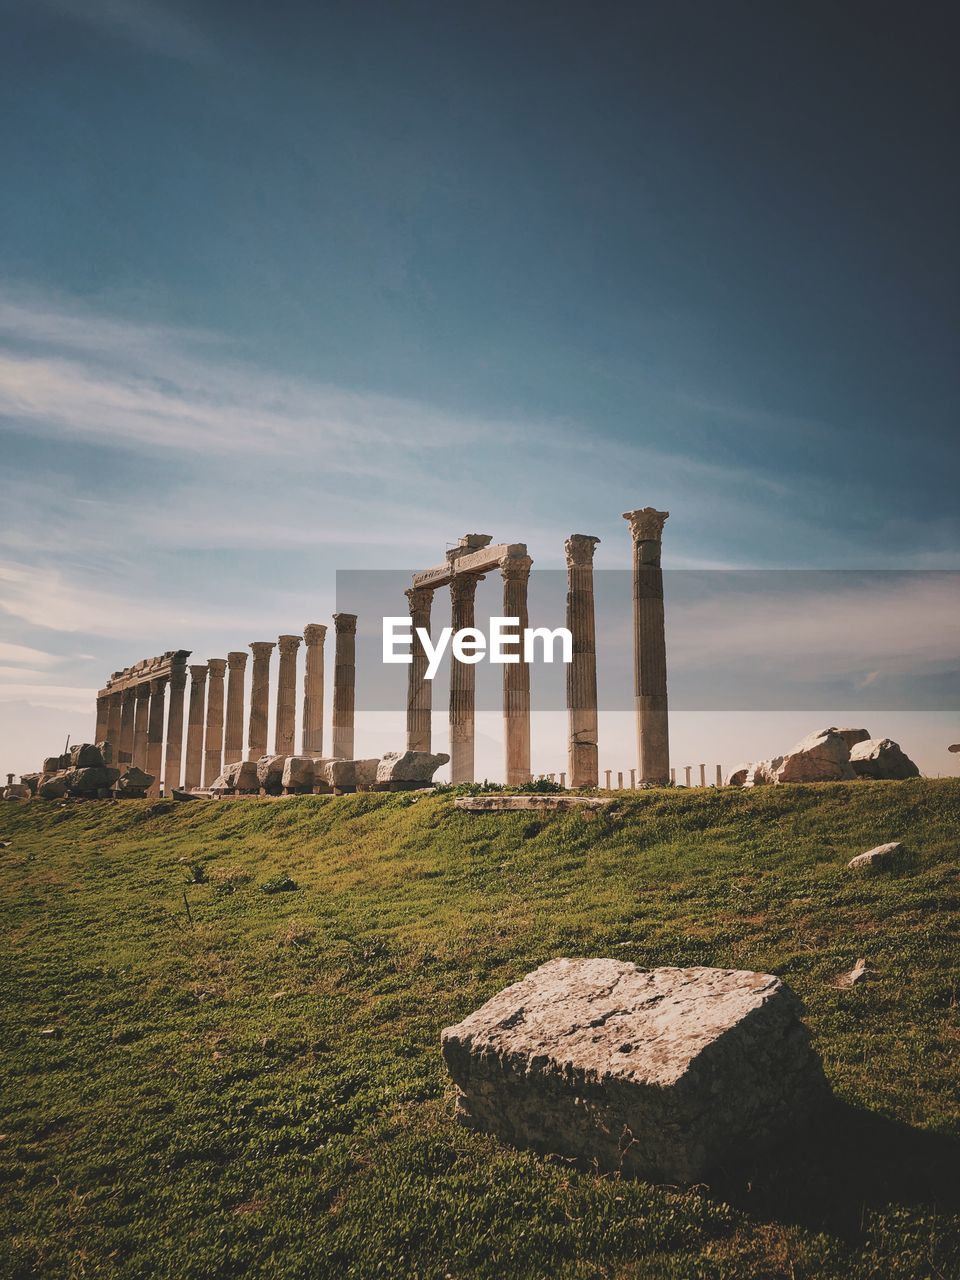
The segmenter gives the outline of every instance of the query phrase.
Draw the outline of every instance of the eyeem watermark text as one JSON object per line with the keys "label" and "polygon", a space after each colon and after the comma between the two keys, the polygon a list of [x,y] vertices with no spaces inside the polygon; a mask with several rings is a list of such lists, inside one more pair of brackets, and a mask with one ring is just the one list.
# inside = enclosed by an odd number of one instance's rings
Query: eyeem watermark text
{"label": "eyeem watermark text", "polygon": [[[528,627],[519,632],[519,617],[494,616],[489,619],[489,638],[481,629],[469,627],[456,630],[449,626],[441,628],[435,645],[428,631],[421,627],[415,629],[428,661],[425,678],[432,681],[449,646],[455,660],[470,665],[480,663],[485,657],[493,664],[514,664],[522,661],[529,663],[537,661],[537,641],[542,645],[540,659],[546,663],[554,663],[557,641],[560,646],[560,660],[566,664],[572,663],[572,636],[568,628]],[[411,619],[403,616],[383,617],[382,661],[386,664],[411,664],[413,635]]]}

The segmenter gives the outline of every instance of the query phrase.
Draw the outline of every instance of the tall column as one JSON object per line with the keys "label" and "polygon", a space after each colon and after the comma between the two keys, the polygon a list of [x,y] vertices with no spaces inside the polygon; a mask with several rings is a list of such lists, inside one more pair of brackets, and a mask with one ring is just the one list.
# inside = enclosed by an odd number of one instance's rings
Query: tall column
{"label": "tall column", "polygon": [[226,667],[226,659],[210,658],[207,663],[208,679],[204,748],[203,787],[209,788],[222,771],[223,757],[224,679]]}
{"label": "tall column", "polygon": [[322,756],[323,750],[324,670],[324,645],[327,626],[320,624],[308,624],[304,629],[305,652],[304,691],[302,713],[302,751],[304,755]]}
{"label": "tall column", "polygon": [[412,631],[412,661],[408,668],[407,725],[406,746],[409,751],[431,752],[432,683],[424,678],[428,661],[423,645],[417,636],[417,628],[422,628],[428,635],[430,630],[433,589],[421,587],[408,589],[405,594],[408,599]]}
{"label": "tall column", "polygon": [[568,718],[568,770],[571,788],[598,786],[598,715],[593,557],[599,538],[574,533],[565,542],[568,582],[566,609],[566,624],[572,636],[572,660],[566,671],[566,683]]}
{"label": "tall column", "polygon": [[248,732],[248,747],[247,758],[251,761],[257,761],[268,752],[269,698],[269,674],[271,657],[276,642],[252,642],[249,646],[253,654],[251,696]]}
{"label": "tall column", "polygon": [[335,758],[354,759],[355,671],[355,641],[358,617],[354,614],[338,613],[333,615],[336,633],[334,672],[333,715],[333,732],[332,753]]}
{"label": "tall column", "polygon": [[669,756],[663,583],[661,564],[661,542],[663,526],[669,514],[648,507],[623,514],[629,523],[633,541],[633,593],[635,702],[637,725],[638,761],[642,780],[662,785],[667,783],[670,775]]}
{"label": "tall column", "polygon": [[[451,654],[449,701],[450,774],[452,784],[475,781],[475,666],[458,660]],[[450,584],[452,611],[451,623],[455,634],[462,629],[475,627],[475,598],[477,583],[483,580],[483,575],[471,573],[456,574]]]}
{"label": "tall column", "polygon": [[106,735],[105,740],[110,744],[112,751],[112,757],[111,764],[116,767],[119,763],[120,729],[122,702],[122,693],[116,692],[107,696],[107,712]]}
{"label": "tall column", "polygon": [[244,712],[244,687],[245,669],[248,656],[245,651],[234,651],[227,654],[227,664],[228,670],[226,696],[226,710],[224,740],[224,766],[243,761]]}
{"label": "tall column", "polygon": [[133,755],[135,708],[136,699],[134,687],[127,687],[120,693],[121,703],[119,741],[116,759],[117,768],[132,765]]}
{"label": "tall column", "polygon": [[147,744],[150,691],[148,681],[135,686],[135,699],[132,760],[134,766],[146,771],[147,759]]}
{"label": "tall column", "polygon": [[150,785],[148,795],[159,796],[161,788],[161,771],[163,760],[163,746],[165,715],[165,694],[167,679],[164,675],[149,681],[150,699],[146,756],[146,772],[152,775],[154,780]]}
{"label": "tall column", "polygon": [[301,636],[281,635],[278,641],[280,655],[278,673],[274,752],[278,755],[289,756],[295,754],[296,667],[297,651],[301,642]]}
{"label": "tall column", "polygon": [[107,722],[109,711],[109,707],[108,703],[109,695],[105,694],[101,694],[97,696],[96,705],[96,717],[94,743],[98,743],[107,740],[106,736]]}
{"label": "tall column", "polygon": [[[524,630],[528,625],[527,590],[532,559],[525,555],[506,556],[500,566],[503,579],[503,616],[519,618],[519,631],[517,644],[505,652],[517,654],[520,660],[514,663],[505,663],[503,669],[503,709],[505,740],[505,776],[507,785],[522,785],[530,781],[530,695],[529,664],[523,661],[522,638]],[[512,629],[504,634],[512,634]]]}
{"label": "tall column", "polygon": [[206,679],[208,672],[206,664],[190,665],[191,682],[189,700],[185,763],[183,780],[186,790],[192,790],[200,786],[202,774]]}
{"label": "tall column", "polygon": [[169,682],[170,696],[167,727],[164,767],[164,790],[167,795],[180,786],[182,757],[184,709],[184,693],[186,681],[186,667],[177,666],[172,669]]}

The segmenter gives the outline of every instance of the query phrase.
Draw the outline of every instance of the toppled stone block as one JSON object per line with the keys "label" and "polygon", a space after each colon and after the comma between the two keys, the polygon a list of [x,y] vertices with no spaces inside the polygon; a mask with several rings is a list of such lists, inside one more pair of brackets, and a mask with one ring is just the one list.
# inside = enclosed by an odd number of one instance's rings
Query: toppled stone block
{"label": "toppled stone block", "polygon": [[2,799],[8,801],[21,801],[30,800],[33,794],[28,785],[21,783],[12,783],[5,786],[2,791]]}
{"label": "toppled stone block", "polygon": [[26,774],[21,774],[20,783],[28,787],[32,795],[36,795],[41,775],[38,773],[28,773]]}
{"label": "toppled stone block", "polygon": [[496,1134],[510,1144],[577,1158],[652,1180],[689,1184],[706,1178],[716,1167],[783,1134],[805,1118],[829,1094],[819,1059],[800,1020],[801,1003],[781,980],[766,974],[705,968],[647,970],[609,959],[558,959],[545,964],[442,1033],[442,1054],[458,1089],[458,1118],[463,1124]]}
{"label": "toppled stone block", "polygon": [[832,727],[824,732],[834,732],[844,740],[851,751],[855,745],[867,740],[871,737],[870,733],[867,729],[861,728],[842,728]]}
{"label": "toppled stone block", "polygon": [[900,859],[903,851],[902,842],[897,841],[883,844],[856,856],[847,863],[848,869],[859,871],[875,871],[895,863]]}
{"label": "toppled stone block", "polygon": [[257,773],[259,785],[269,793],[278,794],[282,786],[283,769],[287,757],[283,755],[264,755],[257,762]]}
{"label": "toppled stone block", "polygon": [[312,791],[315,777],[315,762],[313,757],[307,756],[289,756],[285,760],[281,778],[282,786],[285,791],[305,793]]}
{"label": "toppled stone block", "polygon": [[84,743],[73,746],[69,754],[71,768],[104,768],[104,759],[97,745]]}
{"label": "toppled stone block", "polygon": [[360,788],[367,789],[376,783],[379,758],[355,760],[336,759],[330,760],[324,768],[325,781],[337,791],[354,791]]}
{"label": "toppled stone block", "polygon": [[41,774],[36,791],[39,798],[46,799],[60,799],[67,795],[68,786],[65,770]]}
{"label": "toppled stone block", "polygon": [[472,813],[530,811],[563,812],[577,809],[591,812],[608,807],[616,803],[614,799],[568,795],[533,794],[517,795],[503,795],[495,794],[461,797],[454,798],[454,807]]}
{"label": "toppled stone block", "polygon": [[43,775],[52,774],[58,772],[61,768],[60,757],[58,756],[44,758],[41,773]]}
{"label": "toppled stone block", "polygon": [[850,751],[844,739],[832,729],[818,733],[812,734],[802,740],[787,754],[774,772],[774,779],[777,783],[798,782],[814,782],[852,779],[856,776],[850,764]]}
{"label": "toppled stone block", "polygon": [[376,784],[394,788],[403,787],[424,787],[432,785],[433,776],[437,769],[449,762],[450,756],[446,753],[434,753],[411,751],[386,753],[379,761],[375,778]]}
{"label": "toppled stone block", "polygon": [[109,786],[111,781],[107,770],[103,765],[97,766],[78,766],[65,771],[62,775],[67,785],[67,790],[71,795],[84,796],[94,795],[101,789]]}
{"label": "toppled stone block", "polygon": [[114,755],[114,749],[111,743],[106,740],[97,744],[97,749],[100,751],[103,762],[106,767],[110,767],[115,764]]}
{"label": "toppled stone block", "polygon": [[766,760],[753,763],[748,767],[742,786],[749,787],[772,784],[777,781],[777,772],[783,762],[783,757],[778,756],[770,760]]}
{"label": "toppled stone block", "polygon": [[751,766],[749,765],[740,765],[729,773],[725,781],[725,785],[730,786],[743,786]]}
{"label": "toppled stone block", "polygon": [[260,786],[256,763],[251,761],[240,761],[229,764],[213,783],[210,790],[221,793],[227,792],[256,793]]}
{"label": "toppled stone block", "polygon": [[896,742],[888,738],[863,740],[854,746],[850,753],[850,762],[856,776],[884,780],[900,780],[920,776],[919,768],[902,750]]}
{"label": "toppled stone block", "polygon": [[149,788],[155,780],[153,776],[134,766],[126,770],[116,781],[113,788],[116,795],[121,798],[143,798]]}

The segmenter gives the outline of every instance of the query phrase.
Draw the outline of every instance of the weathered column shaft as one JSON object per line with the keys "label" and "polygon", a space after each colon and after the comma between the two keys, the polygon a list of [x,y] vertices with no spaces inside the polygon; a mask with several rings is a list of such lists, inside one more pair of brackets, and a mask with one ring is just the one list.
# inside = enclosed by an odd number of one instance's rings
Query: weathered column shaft
{"label": "weathered column shaft", "polygon": [[353,759],[354,755],[355,683],[356,676],[355,655],[357,616],[352,614],[338,613],[333,615],[336,632],[334,676],[332,753],[335,758]]}
{"label": "weathered column shaft", "polygon": [[226,659],[208,658],[208,681],[204,746],[203,787],[209,788],[222,771],[223,756],[224,704],[224,679],[226,667]]}
{"label": "weathered column shaft", "polygon": [[[449,700],[450,775],[452,784],[475,781],[475,665],[460,661],[451,653]],[[477,583],[483,580],[483,575],[472,573],[456,574],[450,585],[452,610],[451,623],[455,634],[465,628],[475,628],[475,599]]]}
{"label": "weathered column shaft", "polygon": [[117,767],[130,766],[133,760],[133,753],[136,697],[134,688],[130,687],[120,693],[121,703],[119,741],[116,761]]}
{"label": "weathered column shaft", "polygon": [[268,747],[270,672],[271,655],[275,647],[275,642],[252,642],[249,646],[253,654],[251,696],[248,733],[248,760],[257,761],[267,753]]}
{"label": "weathered column shaft", "polygon": [[296,682],[296,667],[297,651],[301,642],[301,636],[283,635],[278,639],[279,656],[274,754],[289,756],[295,754]]}
{"label": "weathered column shaft", "polygon": [[132,762],[134,766],[146,772],[147,760],[147,742],[149,711],[149,699],[150,695],[149,682],[145,682],[135,687],[135,701],[134,716]]}
{"label": "weathered column shaft", "polygon": [[412,661],[408,668],[408,681],[406,743],[407,750],[431,752],[432,682],[425,679],[428,660],[423,644],[417,635],[417,627],[430,634],[433,593],[432,588],[411,588],[405,592],[408,600],[412,632]]}
{"label": "weathered column shaft", "polygon": [[[507,654],[517,654],[519,662],[503,664],[503,709],[505,740],[505,778],[507,785],[522,785],[530,781],[530,689],[529,664],[523,660],[523,633],[528,624],[527,589],[532,559],[525,555],[515,555],[506,557],[501,564],[503,583],[503,616],[519,618],[517,644],[506,649]],[[505,629],[507,636],[513,632]]]}
{"label": "weathered column shaft", "polygon": [[184,693],[186,682],[186,667],[175,667],[171,672],[169,684],[170,697],[167,724],[166,743],[164,763],[164,790],[167,795],[180,786],[183,744],[184,704]]}
{"label": "weathered column shaft", "polygon": [[320,624],[308,624],[304,629],[305,652],[303,705],[302,710],[302,751],[304,755],[323,756],[324,673],[324,645],[327,626]]}
{"label": "weathered column shaft", "polygon": [[185,761],[183,782],[186,789],[191,790],[200,786],[202,776],[206,681],[208,672],[206,664],[190,665],[191,683],[189,697],[189,702]]}
{"label": "weathered column shaft", "polygon": [[245,651],[234,651],[227,654],[227,669],[226,707],[224,739],[224,766],[243,760],[244,713],[244,689],[245,669],[248,656]]}
{"label": "weathered column shaft", "polygon": [[118,768],[119,760],[120,736],[120,728],[122,709],[122,693],[116,692],[109,695],[107,699],[107,720],[105,741],[109,743],[112,750],[112,765]]}
{"label": "weathered column shaft", "polygon": [[163,760],[163,750],[165,715],[165,695],[167,680],[166,676],[150,680],[150,702],[148,723],[146,771],[154,777],[147,793],[152,796],[159,796],[161,788],[161,776]]}
{"label": "weathered column shaft", "polygon": [[566,671],[566,682],[568,717],[568,769],[571,787],[596,787],[599,781],[598,760],[598,716],[593,556],[599,538],[575,533],[565,543],[568,577],[566,624],[572,636],[572,660]]}
{"label": "weathered column shaft", "polygon": [[107,726],[109,711],[109,695],[103,694],[97,697],[96,704],[96,717],[94,742],[98,743],[107,740]]}
{"label": "weathered column shaft", "polygon": [[663,526],[670,513],[644,508],[623,514],[630,524],[633,541],[633,587],[635,700],[637,723],[638,760],[642,780],[665,785],[670,777],[663,585],[661,562],[661,541]]}

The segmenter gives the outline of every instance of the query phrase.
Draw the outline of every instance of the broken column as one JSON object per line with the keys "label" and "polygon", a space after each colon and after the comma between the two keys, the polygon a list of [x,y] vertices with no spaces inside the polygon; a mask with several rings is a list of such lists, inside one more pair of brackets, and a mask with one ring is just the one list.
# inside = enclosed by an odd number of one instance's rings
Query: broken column
{"label": "broken column", "polygon": [[305,654],[304,684],[302,727],[302,753],[306,756],[323,756],[324,668],[324,646],[327,627],[321,624],[309,624],[304,628]]}
{"label": "broken column", "polygon": [[271,655],[275,647],[275,642],[252,642],[249,646],[253,655],[251,697],[248,733],[248,760],[255,762],[267,754],[268,744],[269,704],[269,679]]}
{"label": "broken column", "polygon": [[333,706],[333,734],[332,749],[333,757],[339,759],[354,759],[355,677],[355,655],[357,615],[337,612],[333,617],[336,631]]}
{"label": "broken column", "polygon": [[669,514],[649,507],[624,513],[624,518],[629,522],[633,543],[633,597],[635,700],[637,725],[638,761],[642,781],[664,785],[670,778],[668,729],[663,582],[661,563],[661,542],[663,526]]}
{"label": "broken column", "polygon": [[132,762],[134,766],[146,772],[148,723],[149,717],[149,701],[150,695],[149,682],[145,682],[135,687],[135,696]]}
{"label": "broken column", "polygon": [[226,659],[212,658],[207,662],[208,680],[204,750],[203,787],[209,788],[222,771],[224,702],[224,679],[226,667]]}
{"label": "broken column", "polygon": [[131,766],[133,758],[134,725],[136,697],[134,687],[129,687],[122,690],[120,696],[121,700],[119,742],[116,761],[118,767]]}
{"label": "broken column", "polygon": [[567,666],[566,681],[569,734],[568,749],[568,770],[571,788],[598,786],[598,715],[593,560],[597,537],[573,533],[565,542],[568,577],[566,624],[572,639],[572,662]]}
{"label": "broken column", "polygon": [[191,790],[200,787],[202,774],[205,695],[207,664],[190,665],[191,683],[189,701],[185,764],[183,782],[186,789]]}
{"label": "broken column", "polygon": [[[475,781],[475,665],[460,661],[451,653],[449,701],[450,775],[452,784]],[[450,584],[452,611],[451,624],[455,634],[465,628],[475,628],[475,598],[477,585],[485,575],[466,572],[455,575]]]}
{"label": "broken column", "polygon": [[429,634],[431,621],[431,609],[434,592],[430,587],[417,587],[406,590],[411,620],[412,648],[412,660],[408,668],[407,718],[406,744],[408,751],[431,752],[432,683],[424,678],[429,662],[423,645],[417,634],[418,627]]}
{"label": "broken column", "polygon": [[240,762],[243,758],[244,708],[244,685],[245,669],[248,656],[245,651],[232,651],[227,654],[227,678],[224,741],[224,765]]}
{"label": "broken column", "polygon": [[[523,785],[530,781],[530,693],[529,664],[523,660],[523,634],[528,625],[527,588],[532,560],[524,553],[507,555],[500,564],[503,581],[503,616],[519,619],[516,644],[505,648],[505,652],[519,656],[519,661],[505,663],[503,670],[503,710],[505,741],[505,778],[507,785]],[[506,636],[513,634],[514,628],[503,628]]]}
{"label": "broken column", "polygon": [[146,771],[153,779],[147,795],[158,796],[160,792],[165,715],[165,695],[167,678],[163,676],[149,681],[150,699],[146,754]]}
{"label": "broken column", "polygon": [[183,742],[184,694],[186,679],[186,666],[174,666],[171,671],[169,686],[170,695],[167,726],[164,766],[164,790],[167,795],[180,786]]}
{"label": "broken column", "polygon": [[279,656],[274,754],[289,756],[295,753],[296,664],[297,653],[302,638],[298,635],[281,635],[278,640]]}

